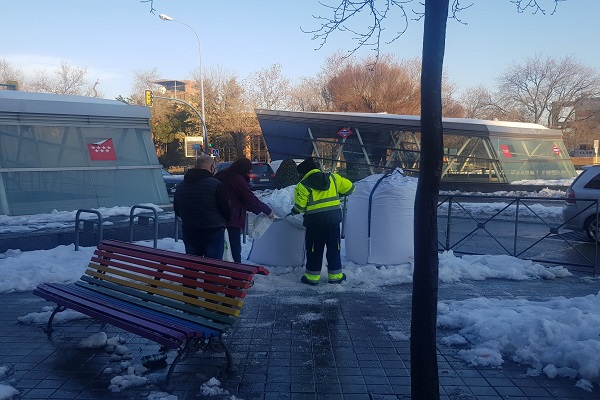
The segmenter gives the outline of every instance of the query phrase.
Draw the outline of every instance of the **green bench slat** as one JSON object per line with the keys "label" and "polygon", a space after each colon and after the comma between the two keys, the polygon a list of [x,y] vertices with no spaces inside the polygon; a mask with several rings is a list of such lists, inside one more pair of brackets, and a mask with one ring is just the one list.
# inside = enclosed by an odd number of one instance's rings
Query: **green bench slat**
{"label": "green bench slat", "polygon": [[99,281],[85,276],[80,279],[84,282],[76,282],[75,284],[100,292],[112,295],[118,298],[126,299],[129,301],[147,302],[144,307],[153,308],[152,304],[157,304],[158,307],[163,306],[181,310],[191,314],[190,320],[194,322],[193,315],[203,318],[206,322],[215,321],[208,326],[214,329],[224,331],[224,326],[231,326],[237,321],[236,317],[229,316],[210,311],[203,308],[184,304],[164,298],[155,296],[145,293],[141,293],[133,289],[127,288],[105,281]]}

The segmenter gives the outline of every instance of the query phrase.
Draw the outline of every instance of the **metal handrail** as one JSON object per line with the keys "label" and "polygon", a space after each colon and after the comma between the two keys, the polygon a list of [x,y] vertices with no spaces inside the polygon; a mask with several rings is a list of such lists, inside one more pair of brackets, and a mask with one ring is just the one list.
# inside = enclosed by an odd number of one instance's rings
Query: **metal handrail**
{"label": "metal handrail", "polygon": [[[103,238],[103,219],[102,215],[99,211],[90,209],[80,209],[76,212],[75,223],[75,240],[74,238],[75,251],[78,251],[79,246],[80,230],[80,215],[83,213],[89,213],[94,214],[98,217],[98,221],[91,221],[93,224],[98,223],[98,242],[101,242]],[[85,222],[90,220],[84,220],[84,225]]]}
{"label": "metal handrail", "polygon": [[[130,210],[129,229],[129,243],[133,242],[133,237],[134,235],[133,228],[135,221],[136,216],[134,212],[137,209],[144,209],[152,211],[153,216],[145,215],[145,217],[153,219],[154,227],[154,248],[157,248],[158,242],[158,212],[154,207],[142,205],[133,205]],[[139,221],[139,215],[137,215],[138,219]]]}

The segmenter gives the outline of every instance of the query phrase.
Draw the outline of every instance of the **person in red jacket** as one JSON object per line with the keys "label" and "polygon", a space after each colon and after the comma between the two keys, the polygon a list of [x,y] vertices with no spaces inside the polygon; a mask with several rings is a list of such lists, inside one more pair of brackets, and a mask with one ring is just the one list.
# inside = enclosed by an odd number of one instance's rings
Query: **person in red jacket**
{"label": "person in red jacket", "polygon": [[275,216],[271,208],[257,198],[249,187],[249,175],[252,170],[252,162],[246,158],[240,158],[231,164],[228,168],[217,173],[215,177],[223,183],[229,195],[232,209],[232,216],[226,225],[230,243],[233,258],[235,262],[241,262],[241,232],[245,228],[246,218],[246,210],[256,214],[265,213],[272,221]]}

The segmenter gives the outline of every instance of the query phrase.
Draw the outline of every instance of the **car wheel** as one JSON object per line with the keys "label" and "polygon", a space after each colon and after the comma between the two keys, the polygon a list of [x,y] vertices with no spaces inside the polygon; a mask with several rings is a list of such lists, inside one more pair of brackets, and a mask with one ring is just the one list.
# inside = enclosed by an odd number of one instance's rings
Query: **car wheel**
{"label": "car wheel", "polygon": [[584,229],[588,237],[591,241],[593,241],[597,240],[597,234],[596,236],[597,228],[597,217],[594,215],[590,216],[584,223]]}

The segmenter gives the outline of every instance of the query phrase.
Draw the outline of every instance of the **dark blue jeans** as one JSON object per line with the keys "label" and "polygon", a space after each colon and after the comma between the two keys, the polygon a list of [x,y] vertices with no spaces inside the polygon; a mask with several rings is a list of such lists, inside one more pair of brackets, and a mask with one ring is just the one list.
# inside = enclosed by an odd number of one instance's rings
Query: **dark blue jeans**
{"label": "dark blue jeans", "polygon": [[185,250],[187,254],[202,256],[220,260],[223,258],[224,248],[224,235],[225,227],[216,231],[212,231],[209,233],[205,233],[198,231],[192,233],[188,232],[184,232],[183,239]]}
{"label": "dark blue jeans", "polygon": [[236,262],[241,263],[241,252],[242,248],[241,243],[241,229],[234,227],[228,227],[227,230],[229,235],[229,239],[233,260]]}

